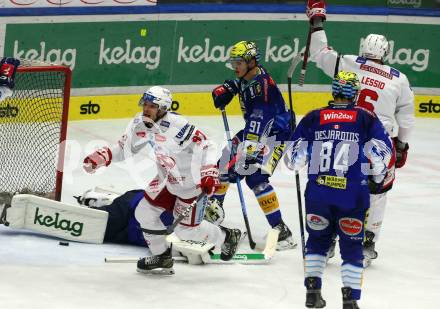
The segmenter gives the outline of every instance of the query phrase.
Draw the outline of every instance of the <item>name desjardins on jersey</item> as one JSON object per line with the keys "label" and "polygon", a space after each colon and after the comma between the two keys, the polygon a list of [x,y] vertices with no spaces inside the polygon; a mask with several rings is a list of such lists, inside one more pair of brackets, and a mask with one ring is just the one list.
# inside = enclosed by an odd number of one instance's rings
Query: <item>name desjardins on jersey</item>
{"label": "name desjardins on jersey", "polygon": [[355,142],[359,142],[359,133],[342,131],[336,130],[323,130],[319,131],[315,131],[315,139],[316,141],[321,140],[337,140]]}

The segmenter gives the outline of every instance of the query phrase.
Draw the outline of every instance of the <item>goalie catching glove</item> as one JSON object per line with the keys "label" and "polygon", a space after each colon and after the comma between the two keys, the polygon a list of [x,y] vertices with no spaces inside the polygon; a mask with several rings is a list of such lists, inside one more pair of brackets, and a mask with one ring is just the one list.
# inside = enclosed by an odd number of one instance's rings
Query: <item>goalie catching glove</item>
{"label": "goalie catching glove", "polygon": [[103,166],[107,166],[110,165],[112,158],[112,154],[110,149],[106,147],[105,147],[101,149],[100,149],[89,155],[84,159],[83,163],[83,167],[86,172],[91,174],[93,173],[99,168]]}

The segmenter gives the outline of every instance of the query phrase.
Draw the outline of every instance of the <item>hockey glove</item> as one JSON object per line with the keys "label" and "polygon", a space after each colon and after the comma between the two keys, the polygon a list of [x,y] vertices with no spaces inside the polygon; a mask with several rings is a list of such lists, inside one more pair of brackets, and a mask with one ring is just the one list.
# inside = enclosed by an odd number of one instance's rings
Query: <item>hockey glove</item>
{"label": "hockey glove", "polygon": [[326,20],[326,5],[324,0],[307,0],[306,14],[314,28],[318,27],[322,27],[322,22]]}
{"label": "hockey glove", "polygon": [[236,83],[232,80],[226,80],[223,85],[221,85],[217,87],[212,91],[212,95],[215,107],[221,109],[228,105],[232,99],[233,99],[234,95],[238,93],[238,87]]}
{"label": "hockey glove", "polygon": [[242,150],[245,156],[245,162],[248,164],[262,164],[263,160],[263,157],[266,149],[265,145],[259,142],[250,140],[245,140],[242,144]]}
{"label": "hockey glove", "polygon": [[368,183],[370,194],[380,194],[383,186],[384,180],[383,176],[381,182],[375,182],[378,181],[374,179],[374,176],[370,175],[368,178]]}
{"label": "hockey glove", "polygon": [[200,187],[203,192],[207,194],[207,196],[210,196],[215,193],[216,189],[220,186],[219,175],[219,171],[217,167],[213,165],[208,166],[202,167],[201,172],[201,180]]}
{"label": "hockey glove", "polygon": [[207,221],[212,223],[218,226],[224,221],[225,215],[224,209],[216,199],[212,199],[208,201],[208,205],[205,209],[204,219]]}
{"label": "hockey glove", "polygon": [[21,62],[17,59],[13,58],[3,58],[0,62],[0,86],[5,86],[9,88],[9,89],[13,89],[15,84],[14,81],[17,68]]}
{"label": "hockey glove", "polygon": [[396,165],[395,163],[396,168],[400,168],[404,166],[406,162],[408,153],[409,146],[408,143],[404,143],[397,139],[399,138],[395,137],[393,140],[395,145],[396,151]]}
{"label": "hockey glove", "polygon": [[112,158],[112,154],[110,149],[106,147],[102,148],[104,149],[100,149],[89,155],[84,159],[83,163],[83,167],[86,172],[91,174],[93,173],[99,168],[103,166],[108,166],[111,162]]}

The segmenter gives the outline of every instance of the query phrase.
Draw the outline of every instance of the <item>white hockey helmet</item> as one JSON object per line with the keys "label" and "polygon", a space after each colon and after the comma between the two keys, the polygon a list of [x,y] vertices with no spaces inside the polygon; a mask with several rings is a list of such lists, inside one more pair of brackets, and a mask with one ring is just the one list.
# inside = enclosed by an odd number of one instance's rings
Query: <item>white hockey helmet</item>
{"label": "white hockey helmet", "polygon": [[172,96],[170,90],[167,89],[160,86],[154,86],[145,91],[142,97],[139,101],[139,105],[142,106],[147,102],[151,103],[156,104],[160,107],[158,108],[164,110],[168,110],[171,108],[172,102]]}
{"label": "white hockey helmet", "polygon": [[365,58],[372,59],[383,60],[389,52],[389,44],[385,36],[377,34],[369,34],[362,43],[361,48],[361,56]]}

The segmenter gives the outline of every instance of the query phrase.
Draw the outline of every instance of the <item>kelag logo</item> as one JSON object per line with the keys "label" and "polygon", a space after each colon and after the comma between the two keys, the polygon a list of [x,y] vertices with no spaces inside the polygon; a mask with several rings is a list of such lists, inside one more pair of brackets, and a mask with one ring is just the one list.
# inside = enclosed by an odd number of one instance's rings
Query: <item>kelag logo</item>
{"label": "kelag logo", "polygon": [[80,107],[80,114],[95,114],[99,113],[100,109],[100,105],[98,104],[93,103],[90,101],[86,104],[82,104]]}
{"label": "kelag logo", "polygon": [[422,113],[440,113],[440,103],[434,103],[433,104],[432,99],[428,101],[430,102],[420,103],[419,106],[419,112]]}
{"label": "kelag logo", "polygon": [[8,104],[4,107],[0,107],[0,118],[6,118],[17,117],[19,113],[19,108],[15,106],[12,106]]}

